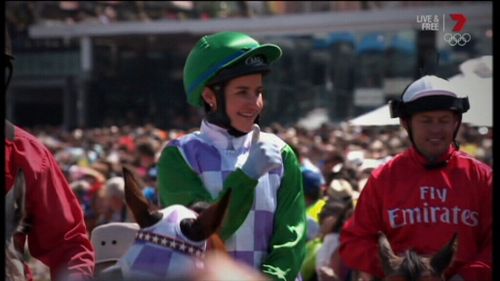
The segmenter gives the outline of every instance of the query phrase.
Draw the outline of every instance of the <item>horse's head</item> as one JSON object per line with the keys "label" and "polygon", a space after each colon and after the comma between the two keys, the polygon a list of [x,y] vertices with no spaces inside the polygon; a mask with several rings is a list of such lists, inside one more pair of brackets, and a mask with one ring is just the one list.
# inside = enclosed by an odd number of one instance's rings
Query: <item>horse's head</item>
{"label": "horse's head", "polygon": [[144,196],[135,177],[128,169],[124,167],[123,174],[125,181],[125,200],[132,212],[136,221],[141,228],[138,233],[135,242],[119,262],[124,277],[138,280],[149,279],[157,280],[190,274],[196,268],[202,266],[202,258],[206,249],[207,239],[216,232],[223,218],[229,199],[230,192],[227,192],[219,202],[203,210],[199,215],[194,211],[182,205],[173,205],[157,211],[151,211],[147,200]]}
{"label": "horse's head", "polygon": [[379,253],[381,258],[386,281],[437,281],[444,280],[444,272],[451,264],[458,247],[458,237],[456,232],[447,245],[446,245],[437,253],[430,257],[425,257],[418,255],[415,251],[407,250],[403,256],[399,256],[394,253],[390,244],[386,236],[380,231],[378,240],[379,248]]}

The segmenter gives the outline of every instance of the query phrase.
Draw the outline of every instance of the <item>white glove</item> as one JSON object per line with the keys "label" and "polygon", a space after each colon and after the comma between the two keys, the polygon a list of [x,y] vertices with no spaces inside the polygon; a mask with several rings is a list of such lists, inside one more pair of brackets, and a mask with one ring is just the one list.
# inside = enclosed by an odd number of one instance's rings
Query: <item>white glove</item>
{"label": "white glove", "polygon": [[280,167],[281,163],[281,154],[279,149],[277,145],[273,143],[266,142],[266,143],[259,141],[260,131],[260,127],[256,124],[254,124],[253,132],[249,154],[247,161],[243,165],[241,169],[246,174],[250,177],[254,179],[258,179],[263,175],[273,169]]}

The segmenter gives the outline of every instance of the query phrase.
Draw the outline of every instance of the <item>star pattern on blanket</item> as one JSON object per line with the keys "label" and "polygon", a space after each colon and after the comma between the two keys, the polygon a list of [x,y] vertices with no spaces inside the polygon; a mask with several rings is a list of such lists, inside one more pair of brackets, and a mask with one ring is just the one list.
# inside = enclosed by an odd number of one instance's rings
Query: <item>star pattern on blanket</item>
{"label": "star pattern on blanket", "polygon": [[136,234],[136,240],[138,240],[158,245],[167,248],[189,255],[193,255],[199,257],[204,257],[204,249],[201,248],[186,241],[179,240],[175,238],[141,230]]}

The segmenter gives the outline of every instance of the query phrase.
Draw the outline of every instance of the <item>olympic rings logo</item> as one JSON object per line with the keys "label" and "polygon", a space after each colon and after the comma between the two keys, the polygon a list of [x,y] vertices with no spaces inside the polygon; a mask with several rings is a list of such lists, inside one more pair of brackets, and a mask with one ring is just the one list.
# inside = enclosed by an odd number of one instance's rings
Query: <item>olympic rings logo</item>
{"label": "olympic rings logo", "polygon": [[446,33],[445,35],[444,33],[444,40],[452,47],[457,45],[461,46],[465,46],[471,39],[471,35],[468,33],[462,33],[464,34],[458,33],[453,33],[455,34],[450,33]]}

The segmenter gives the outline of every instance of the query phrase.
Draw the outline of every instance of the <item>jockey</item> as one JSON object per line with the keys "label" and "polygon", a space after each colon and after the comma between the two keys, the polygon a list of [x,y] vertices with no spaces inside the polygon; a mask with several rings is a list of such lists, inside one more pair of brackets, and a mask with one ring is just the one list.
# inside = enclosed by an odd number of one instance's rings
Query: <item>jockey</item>
{"label": "jockey", "polygon": [[462,114],[469,109],[468,97],[462,98],[458,96],[459,91],[446,80],[435,76],[425,76],[413,82],[404,92],[400,100],[391,102],[391,116],[400,118],[401,125],[405,128],[413,145],[384,165],[374,170],[360,196],[357,203],[354,214],[344,227],[341,236],[340,254],[345,263],[350,267],[363,272],[365,276],[383,277],[382,264],[378,254],[377,240],[379,231],[384,232],[397,255],[411,249],[422,255],[433,255],[447,243],[454,233],[458,233],[458,252],[450,268],[445,272],[446,280],[486,281],[492,279],[492,181],[493,173],[490,167],[459,150],[455,139],[461,123]]}
{"label": "jockey", "polygon": [[[27,237],[30,254],[49,267],[52,281],[61,278],[69,278],[73,280],[87,279],[93,277],[94,267],[94,252],[88,236],[81,208],[77,198],[72,191],[51,152],[35,137],[6,120],[5,121],[5,194],[12,188],[20,171],[24,173],[26,185],[26,215],[24,223],[28,226],[25,232],[15,234],[16,248],[24,254],[24,244]],[[5,87],[7,90],[13,70],[12,57],[10,42],[6,27],[5,58],[5,66],[8,71],[8,76]],[[25,271],[26,280],[32,280],[31,270],[25,265]]]}
{"label": "jockey", "polygon": [[187,57],[184,69],[184,87],[188,102],[195,107],[203,107],[206,113],[199,130],[172,141],[163,149],[159,162],[159,193],[162,206],[180,204],[188,206],[197,201],[212,202],[219,199],[228,189],[233,190],[226,220],[222,224],[220,233],[230,256],[257,269],[275,280],[293,280],[297,278],[305,253],[306,231],[305,206],[300,167],[297,159],[290,146],[273,134],[261,132],[258,124],[264,101],[263,77],[270,71],[270,64],[281,56],[281,48],[272,44],[261,44],[246,34],[235,32],[222,32],[201,37]]}

